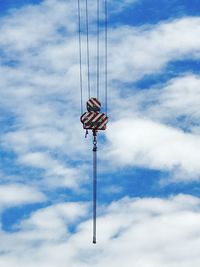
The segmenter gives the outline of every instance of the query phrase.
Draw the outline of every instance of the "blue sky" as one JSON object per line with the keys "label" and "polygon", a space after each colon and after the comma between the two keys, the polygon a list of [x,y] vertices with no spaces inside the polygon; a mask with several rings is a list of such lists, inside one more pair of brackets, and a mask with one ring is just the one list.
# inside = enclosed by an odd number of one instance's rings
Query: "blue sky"
{"label": "blue sky", "polygon": [[[108,86],[108,110],[109,122],[107,131],[98,135],[98,242],[95,247],[92,243],[92,134],[86,140],[80,121],[80,101],[77,4],[75,0],[47,0],[43,1],[19,0],[0,0],[0,133],[1,137],[0,150],[0,201],[1,223],[0,267],[35,267],[36,262],[38,267],[72,266],[79,267],[91,266],[162,267],[199,267],[200,223],[200,110],[200,77],[199,73],[200,59],[200,1],[134,0],[108,0]],[[96,1],[89,1],[92,94],[95,94],[96,71],[96,39],[94,35],[96,23]],[[87,76],[85,50],[86,46],[85,28],[82,32],[83,48],[83,95],[85,103],[88,97],[86,87]],[[105,108],[104,94],[103,67],[101,66],[100,100]],[[103,39],[103,28],[99,35]],[[104,1],[100,1],[102,10]],[[81,0],[82,13],[84,4]]]}

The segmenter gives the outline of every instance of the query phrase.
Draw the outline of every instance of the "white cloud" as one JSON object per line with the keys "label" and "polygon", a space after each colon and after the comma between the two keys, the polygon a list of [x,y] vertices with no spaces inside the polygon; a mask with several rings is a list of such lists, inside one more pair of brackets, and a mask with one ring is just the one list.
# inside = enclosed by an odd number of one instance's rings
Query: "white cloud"
{"label": "white cloud", "polygon": [[[191,131],[196,131],[196,129],[200,123],[200,113],[199,109],[200,101],[200,77],[193,75],[185,75],[187,76],[177,78],[170,81],[162,88],[153,90],[151,90],[143,95],[143,99],[140,104],[143,108],[145,114],[154,119],[158,119],[163,122],[168,123],[174,123],[174,126],[184,128]],[[142,110],[142,108],[139,109]]]}
{"label": "white cloud", "polygon": [[56,34],[59,27],[65,26],[64,30],[70,32],[75,30],[76,24],[76,19],[75,21],[76,14],[73,9],[74,8],[73,1],[66,2],[62,0],[57,1],[53,0],[47,0],[38,5],[30,5],[25,7],[18,10],[16,9],[7,16],[1,19],[1,30],[2,34],[0,40],[1,46],[6,47],[5,49],[9,51],[22,52],[22,53],[28,49],[39,48],[38,46],[43,44],[47,44],[52,41],[53,34],[56,40],[58,36]]}
{"label": "white cloud", "polygon": [[20,226],[23,230],[23,235],[27,237],[27,239],[31,244],[32,240],[37,240],[37,239],[46,241],[51,240],[49,241],[65,240],[69,234],[69,230],[67,230],[67,226],[73,225],[75,222],[86,215],[88,211],[88,204],[78,203],[69,202],[67,203],[62,203],[39,210],[34,213],[30,218],[23,222]]}
{"label": "white cloud", "polygon": [[197,129],[200,122],[200,114],[199,110],[200,100],[200,78],[198,75],[194,75],[190,73],[186,73],[185,75],[182,75],[170,80],[163,84],[161,83],[150,88],[139,90],[133,87],[131,95],[130,93],[120,98],[119,93],[116,94],[112,104],[114,107],[112,111],[112,115],[115,119],[130,116],[144,117],[165,124],[169,124],[174,127],[183,129],[187,131],[193,132],[197,132]]}
{"label": "white cloud", "polygon": [[46,199],[45,195],[39,191],[37,190],[39,189],[33,188],[33,187],[21,184],[3,184],[5,185],[0,185],[0,206],[1,208],[5,208],[13,206],[13,207],[16,206],[26,204],[41,202],[45,201]]}
{"label": "white cloud", "polygon": [[21,156],[19,161],[20,163],[34,168],[41,169],[45,171],[45,178],[43,182],[41,183],[48,185],[48,187],[53,188],[65,187],[73,189],[78,189],[80,185],[80,176],[85,176],[81,178],[81,182],[83,182],[87,180],[87,175],[85,172],[84,168],[78,169],[72,167],[68,167],[57,160],[52,158],[51,156],[46,153],[42,152],[35,152],[33,153],[28,153]]}
{"label": "white cloud", "polygon": [[112,103],[113,107],[112,115],[115,121],[109,124],[107,135],[110,145],[106,159],[114,163],[114,166],[137,166],[161,170],[169,172],[177,181],[186,180],[199,180],[200,171],[199,166],[199,155],[200,143],[199,134],[200,118],[199,107],[200,103],[199,90],[199,77],[194,75],[188,75],[170,80],[165,84],[161,84],[153,88],[139,91],[135,89],[127,96],[120,97],[116,94]]}
{"label": "white cloud", "polygon": [[139,28],[135,28],[126,26],[119,27],[112,31],[110,31],[110,37],[111,47],[109,56],[110,76],[112,79],[116,79],[120,81],[129,82],[142,78],[144,75],[149,74],[157,73],[161,72],[170,61],[184,59],[186,58],[195,59],[199,58],[199,52],[200,42],[198,38],[200,31],[199,21],[200,21],[199,17],[186,17],[181,19],[164,22],[157,25],[143,26]]}
{"label": "white cloud", "polygon": [[70,223],[68,220],[72,215],[73,220],[79,218],[79,211],[83,217],[87,212],[82,203],[60,204],[47,208],[35,213],[21,224],[21,227],[17,233],[9,233],[1,232],[1,241],[0,249],[3,253],[0,259],[0,266],[18,267],[33,266],[37,263],[38,267],[64,266],[68,265],[77,267],[90,266],[132,266],[133,263],[143,267],[147,266],[162,267],[175,267],[179,266],[188,267],[198,267],[200,263],[199,251],[198,249],[200,242],[199,236],[200,208],[200,200],[195,197],[184,195],[180,195],[165,199],[153,198],[137,199],[125,198],[113,203],[107,207],[103,209],[102,213],[98,218],[98,243],[94,246],[91,242],[91,221],[82,221],[78,226],[76,232],[72,234],[66,230]]}
{"label": "white cloud", "polygon": [[182,171],[183,176],[178,179],[199,179],[200,170],[199,165],[200,158],[199,154],[200,144],[200,137],[197,135],[186,133],[180,130],[146,119],[142,119],[132,117],[123,119],[111,124],[106,134],[111,145],[107,154],[106,158],[115,163],[115,166],[137,166],[156,169],[160,169],[166,171]]}

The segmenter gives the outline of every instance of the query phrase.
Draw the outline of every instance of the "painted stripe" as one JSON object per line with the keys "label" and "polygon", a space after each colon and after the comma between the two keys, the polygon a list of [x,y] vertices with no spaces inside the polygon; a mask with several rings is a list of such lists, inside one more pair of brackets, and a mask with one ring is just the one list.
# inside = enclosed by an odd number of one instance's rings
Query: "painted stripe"
{"label": "painted stripe", "polygon": [[102,120],[102,122],[107,121],[108,121],[107,117],[105,115]]}
{"label": "painted stripe", "polygon": [[[104,114],[101,114],[98,118],[94,118],[92,122],[97,124],[100,125],[103,121],[104,123],[105,117],[104,119]],[[95,126],[96,128],[96,125]],[[98,127],[99,127],[99,126],[98,125]]]}
{"label": "painted stripe", "polygon": [[94,122],[101,119],[102,115],[102,113],[98,113],[98,115],[93,119],[93,123]]}
{"label": "painted stripe", "polygon": [[94,112],[89,112],[87,113],[83,116],[80,118],[84,121],[87,121],[88,120],[92,117],[94,117],[93,120],[94,121],[103,119],[104,121],[107,117],[104,113]]}
{"label": "painted stripe", "polygon": [[84,120],[86,120],[90,117],[94,115],[95,115],[96,112],[92,111],[88,112],[87,111],[86,117],[85,115]]}
{"label": "painted stripe", "polygon": [[92,128],[99,127],[97,125],[99,124],[95,117],[94,117],[86,124],[88,125]]}
{"label": "painted stripe", "polygon": [[93,107],[93,104],[91,100],[92,99],[88,100],[87,104],[91,107]]}
{"label": "painted stripe", "polygon": [[96,99],[94,98],[91,99],[91,100],[93,104],[94,105],[100,108],[101,106],[100,102]]}
{"label": "painted stripe", "polygon": [[100,130],[102,130],[106,128],[107,121],[106,123],[106,121],[99,127],[97,128]]}
{"label": "painted stripe", "polygon": [[81,118],[81,122],[83,123],[83,127],[84,129],[88,129],[105,130],[106,128],[106,123],[108,122],[108,118],[107,118],[106,114],[92,111],[93,112],[87,112],[83,114]]}
{"label": "painted stripe", "polygon": [[102,130],[106,129],[106,125],[105,125],[108,121],[108,119],[105,115],[104,113],[103,116],[104,118],[100,125],[98,125],[96,126],[95,124],[95,129],[98,130]]}
{"label": "painted stripe", "polygon": [[83,122],[87,121],[87,120],[89,116],[87,113],[87,116],[84,117]]}
{"label": "painted stripe", "polygon": [[105,120],[99,127],[99,129],[102,129],[108,122],[107,116]]}
{"label": "painted stripe", "polygon": [[101,104],[97,101],[93,100],[94,105],[100,108],[101,106]]}
{"label": "painted stripe", "polygon": [[96,98],[92,98],[98,103],[101,107],[101,102]]}
{"label": "painted stripe", "polygon": [[105,114],[101,113],[101,115],[98,119],[99,122],[101,122],[105,120],[107,118]]}
{"label": "painted stripe", "polygon": [[[91,112],[88,114],[89,115],[86,119],[85,118],[84,123],[88,123],[88,120],[89,122],[92,118],[93,120],[93,118],[95,115],[95,114],[93,111],[92,114],[91,113]],[[89,114],[91,114],[90,116]]]}
{"label": "painted stripe", "polygon": [[92,127],[89,123],[89,125],[84,124],[84,129],[90,129],[101,130],[105,130],[106,128],[107,121],[104,122],[104,123],[99,126],[93,125]]}
{"label": "painted stripe", "polygon": [[103,112],[103,119],[106,119],[107,117]]}
{"label": "painted stripe", "polygon": [[95,118],[96,118],[96,114],[94,112],[93,116],[90,116],[90,119],[85,122],[87,125],[91,124],[91,121],[92,123]]}
{"label": "painted stripe", "polygon": [[88,112],[84,113],[81,117],[81,121],[82,123],[84,119],[88,116]]}
{"label": "painted stripe", "polygon": [[100,125],[97,127],[100,127],[103,122],[104,124],[105,119],[106,121],[106,116],[103,115],[99,120]]}

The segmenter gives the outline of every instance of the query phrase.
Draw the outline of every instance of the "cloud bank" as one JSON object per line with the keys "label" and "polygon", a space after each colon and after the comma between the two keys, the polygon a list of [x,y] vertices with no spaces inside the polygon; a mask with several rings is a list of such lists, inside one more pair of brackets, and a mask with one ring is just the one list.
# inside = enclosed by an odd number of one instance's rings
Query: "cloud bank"
{"label": "cloud bank", "polygon": [[75,232],[73,233],[66,231],[73,220],[77,220],[81,216],[87,216],[88,211],[86,206],[82,203],[70,204],[60,204],[52,206],[35,213],[28,219],[22,222],[17,233],[9,233],[1,232],[1,244],[0,249],[3,253],[0,259],[0,266],[21,267],[29,265],[31,267],[37,263],[37,266],[54,266],[58,264],[62,267],[67,265],[79,267],[88,266],[120,266],[123,264],[131,267],[134,263],[138,266],[175,267],[180,264],[186,267],[198,267],[200,262],[198,249],[200,241],[199,237],[200,203],[200,199],[187,195],[179,195],[168,199],[151,198],[137,199],[125,198],[118,201],[114,202],[104,209],[98,220],[98,243],[95,247],[91,241],[91,237],[89,233],[91,229],[91,221],[87,220],[77,224]]}

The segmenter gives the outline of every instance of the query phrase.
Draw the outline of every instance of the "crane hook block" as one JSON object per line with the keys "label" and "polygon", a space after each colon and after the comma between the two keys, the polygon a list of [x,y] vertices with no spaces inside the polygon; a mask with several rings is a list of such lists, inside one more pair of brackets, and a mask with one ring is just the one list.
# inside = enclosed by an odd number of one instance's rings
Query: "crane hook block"
{"label": "crane hook block", "polygon": [[89,129],[97,131],[100,130],[106,130],[106,125],[108,122],[108,118],[105,113],[101,113],[100,111],[101,107],[101,103],[95,98],[91,98],[86,102],[87,110],[88,112],[83,113],[80,119],[83,125],[83,128],[89,130]]}

